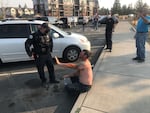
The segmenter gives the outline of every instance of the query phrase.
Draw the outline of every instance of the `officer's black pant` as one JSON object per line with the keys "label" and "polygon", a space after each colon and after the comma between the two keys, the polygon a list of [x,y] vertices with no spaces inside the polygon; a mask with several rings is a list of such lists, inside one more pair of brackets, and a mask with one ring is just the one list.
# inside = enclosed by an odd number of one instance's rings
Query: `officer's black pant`
{"label": "officer's black pant", "polygon": [[112,49],[112,31],[106,31],[105,35],[106,39],[106,45],[107,47],[106,48],[108,49]]}
{"label": "officer's black pant", "polygon": [[46,65],[49,73],[49,80],[51,81],[55,81],[55,77],[54,66],[52,57],[50,53],[48,54],[46,54],[37,56],[36,60],[35,58],[36,65],[40,78],[42,81],[42,82],[46,82],[46,79],[44,70],[44,66]]}

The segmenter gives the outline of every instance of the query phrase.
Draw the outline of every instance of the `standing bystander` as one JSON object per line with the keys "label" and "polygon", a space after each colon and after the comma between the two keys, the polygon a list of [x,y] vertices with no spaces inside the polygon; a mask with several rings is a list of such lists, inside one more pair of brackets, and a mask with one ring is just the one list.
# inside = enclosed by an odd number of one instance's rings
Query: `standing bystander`
{"label": "standing bystander", "polygon": [[106,51],[108,48],[111,53],[112,48],[112,33],[114,30],[114,20],[110,14],[107,18],[106,23],[105,35],[106,41],[106,49],[105,47]]}
{"label": "standing bystander", "polygon": [[99,17],[97,13],[94,17],[94,29],[97,30],[98,28],[98,23]]}
{"label": "standing bystander", "polygon": [[150,16],[147,16],[148,10],[144,8],[142,10],[138,12],[139,17],[138,22],[136,28],[136,33],[134,37],[136,42],[136,57],[132,59],[135,60],[136,60],[140,63],[145,61],[145,43],[148,36],[148,24],[150,23],[149,18],[150,20]]}
{"label": "standing bystander", "polygon": [[85,31],[86,19],[83,15],[83,23],[82,21],[83,29],[83,33]]}

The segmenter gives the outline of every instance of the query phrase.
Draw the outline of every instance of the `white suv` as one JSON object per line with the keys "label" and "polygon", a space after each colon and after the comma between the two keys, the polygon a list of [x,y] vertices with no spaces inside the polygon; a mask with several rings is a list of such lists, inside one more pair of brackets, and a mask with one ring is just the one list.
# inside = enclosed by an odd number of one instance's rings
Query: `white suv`
{"label": "white suv", "polygon": [[[44,21],[30,20],[10,20],[8,21],[0,21],[0,59],[1,63],[11,62],[24,61],[31,60],[26,53],[25,48],[25,44],[24,44],[26,40],[30,35],[32,33],[38,30],[38,26],[45,22]],[[80,51],[84,49],[91,50],[91,45],[87,38],[85,36],[78,34],[70,32],[67,32],[63,31],[57,27],[50,24],[49,24],[51,28],[50,33],[50,35],[53,39],[53,51],[52,55],[53,57],[56,56],[60,58],[62,58],[68,61],[75,61],[78,59],[79,53]]]}

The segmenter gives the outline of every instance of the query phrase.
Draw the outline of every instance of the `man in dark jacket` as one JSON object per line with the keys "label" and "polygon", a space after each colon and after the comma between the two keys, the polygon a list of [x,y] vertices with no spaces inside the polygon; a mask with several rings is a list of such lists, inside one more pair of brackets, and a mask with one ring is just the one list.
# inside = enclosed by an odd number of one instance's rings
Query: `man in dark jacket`
{"label": "man in dark jacket", "polygon": [[112,34],[114,27],[114,18],[113,20],[112,16],[109,15],[106,21],[106,28],[105,32],[106,42],[106,48],[104,49],[109,49],[110,53],[112,49]]}
{"label": "man in dark jacket", "polygon": [[[40,27],[38,31],[34,33],[26,40],[25,44],[25,48],[27,53],[29,57],[32,57],[35,61],[36,65],[40,78],[42,82],[42,84],[45,88],[47,85],[47,80],[45,76],[44,67],[46,65],[48,69],[49,75],[49,82],[52,83],[59,83],[59,81],[56,81],[55,77],[53,61],[51,54],[53,47],[53,43],[52,39],[49,35],[50,28],[49,27],[47,23],[43,23]],[[31,48],[32,47],[34,48]]]}

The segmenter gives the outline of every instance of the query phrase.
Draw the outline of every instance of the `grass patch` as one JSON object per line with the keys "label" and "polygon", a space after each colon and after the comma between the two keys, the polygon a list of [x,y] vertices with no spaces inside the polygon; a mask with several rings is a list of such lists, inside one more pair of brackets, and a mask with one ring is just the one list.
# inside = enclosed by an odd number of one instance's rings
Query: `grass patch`
{"label": "grass patch", "polygon": [[77,111],[76,109],[75,113],[79,113],[81,110],[81,108],[77,108]]}

